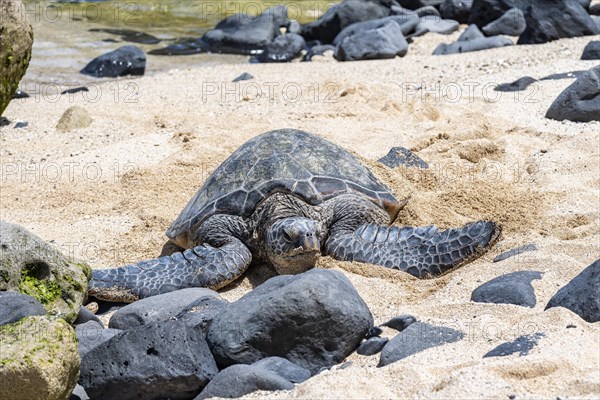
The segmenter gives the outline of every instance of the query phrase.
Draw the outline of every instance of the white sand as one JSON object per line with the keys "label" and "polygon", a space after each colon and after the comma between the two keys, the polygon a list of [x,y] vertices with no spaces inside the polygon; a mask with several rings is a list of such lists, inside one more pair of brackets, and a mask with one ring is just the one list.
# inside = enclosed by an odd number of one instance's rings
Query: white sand
{"label": "white sand", "polygon": [[[289,392],[253,394],[249,397],[298,398],[507,398],[600,398],[600,325],[587,323],[566,309],[543,310],[553,293],[600,256],[600,123],[576,123],[547,120],[543,116],[553,100],[572,80],[538,82],[516,98],[513,93],[495,93],[492,86],[528,75],[538,78],[554,73],[592,68],[598,62],[578,60],[590,37],[557,41],[539,46],[518,46],[462,55],[435,57],[429,55],[437,43],[458,37],[430,35],[417,39],[406,57],[388,61],[297,63],[286,65],[227,65],[178,70],[131,80],[124,79],[100,84],[101,96],[97,102],[85,101],[81,93],[56,100],[38,97],[11,103],[4,115],[13,120],[28,120],[28,129],[0,128],[0,218],[22,225],[99,269],[156,256],[166,239],[163,233],[211,171],[243,142],[260,133],[283,127],[298,128],[318,134],[357,153],[400,197],[413,196],[396,224],[436,224],[444,228],[483,218],[498,221],[504,226],[503,238],[486,256],[440,279],[422,282],[402,273],[378,267],[323,259],[320,266],[343,270],[371,308],[376,324],[406,312],[423,321],[457,328],[466,333],[465,340],[423,352],[384,368],[376,368],[378,357],[349,356],[350,368],[325,372]],[[470,294],[478,285],[501,274],[522,270],[544,271],[543,280],[534,281],[538,302],[535,308],[470,303]],[[428,172],[392,170],[373,162],[398,144],[413,149],[432,166]],[[546,335],[530,355],[482,359],[482,355],[501,343],[536,331]],[[90,127],[64,134],[54,128],[63,112],[73,104],[85,107],[95,120]],[[223,293],[226,298],[234,301],[273,273],[260,267]],[[540,250],[493,264],[492,258],[504,250],[534,242]],[[246,70],[257,79],[235,85],[228,82]],[[428,89],[428,94],[413,90],[418,84]],[[264,92],[257,99],[256,87]]]}

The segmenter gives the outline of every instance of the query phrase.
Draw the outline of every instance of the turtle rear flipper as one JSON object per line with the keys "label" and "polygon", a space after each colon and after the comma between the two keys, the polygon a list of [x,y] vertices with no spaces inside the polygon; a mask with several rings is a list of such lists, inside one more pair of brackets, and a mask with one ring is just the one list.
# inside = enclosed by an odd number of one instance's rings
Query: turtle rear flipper
{"label": "turtle rear flipper", "polygon": [[116,302],[132,302],[142,298],[191,287],[206,287],[216,290],[226,285],[236,279],[245,272],[251,261],[251,252],[242,242],[233,238],[230,243],[217,248],[208,245],[198,246],[183,252],[113,269],[94,270],[89,286],[89,294],[101,300]]}
{"label": "turtle rear flipper", "polygon": [[355,232],[342,234],[329,238],[326,247],[327,254],[339,260],[364,262],[404,271],[418,278],[430,278],[440,276],[481,256],[497,241],[501,231],[500,227],[495,223],[486,221],[478,221],[459,228],[454,228],[443,231],[434,226],[422,227],[391,227],[374,224],[363,224]]}

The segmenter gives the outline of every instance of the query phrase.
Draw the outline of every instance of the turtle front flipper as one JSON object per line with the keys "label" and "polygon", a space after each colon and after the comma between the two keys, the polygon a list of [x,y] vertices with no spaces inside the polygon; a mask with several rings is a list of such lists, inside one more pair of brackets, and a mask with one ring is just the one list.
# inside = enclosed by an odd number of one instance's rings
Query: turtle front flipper
{"label": "turtle front flipper", "polygon": [[232,238],[229,243],[217,248],[205,244],[186,251],[113,269],[94,270],[89,285],[89,294],[101,300],[115,302],[132,302],[139,299],[191,287],[204,287],[216,290],[237,279],[248,267],[252,258],[250,250],[240,241]]}
{"label": "turtle front flipper", "polygon": [[363,224],[354,233],[340,233],[329,238],[326,244],[326,253],[339,260],[364,262],[401,270],[419,278],[430,278],[440,276],[481,256],[497,241],[501,231],[500,227],[494,222],[478,221],[459,228],[454,228],[443,231],[434,226],[422,227],[392,227],[373,224]]}

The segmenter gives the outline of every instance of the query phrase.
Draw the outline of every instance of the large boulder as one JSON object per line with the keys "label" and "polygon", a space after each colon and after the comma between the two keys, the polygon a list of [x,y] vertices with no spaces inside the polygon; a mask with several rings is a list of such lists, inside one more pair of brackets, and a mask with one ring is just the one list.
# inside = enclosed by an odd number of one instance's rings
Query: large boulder
{"label": "large boulder", "polygon": [[76,326],[75,329],[76,335],[78,339],[78,345],[80,357],[83,358],[88,352],[122,332],[121,330],[113,329],[106,329],[101,325],[94,321],[90,321]]}
{"label": "large boulder", "polygon": [[393,21],[389,21],[382,26],[378,28],[368,30],[360,31],[353,35],[346,36],[336,48],[334,56],[338,61],[350,61],[376,59],[387,59],[405,55],[408,50],[408,44],[402,33],[400,26]]}
{"label": "large boulder", "polygon": [[276,38],[271,43],[267,45],[264,51],[257,58],[258,61],[264,63],[285,62],[289,62],[300,55],[301,51],[305,48],[306,44],[303,37],[295,33],[286,33],[285,35],[281,35]]}
{"label": "large boulder", "polygon": [[25,7],[21,1],[17,0],[0,2],[0,116],[2,115],[17,89],[20,82],[28,67],[31,56],[33,41],[33,31],[31,26],[27,21],[25,14]]}
{"label": "large boulder", "polygon": [[440,10],[441,18],[454,20],[460,23],[465,23],[469,20],[470,10],[474,0],[446,0],[439,6]]}
{"label": "large boulder", "polygon": [[213,30],[206,32],[203,37],[203,41],[207,44],[211,52],[222,53],[245,54],[252,54],[264,50],[280,33],[280,28],[288,26],[289,22],[287,12],[287,7],[283,6],[275,6],[270,8],[260,15],[254,16],[241,13],[235,14],[228,17],[218,23]]}
{"label": "large boulder", "polygon": [[333,41],[333,45],[339,45],[346,37],[358,34],[362,32],[383,27],[386,23],[393,22],[399,25],[403,35],[405,36],[414,31],[419,23],[421,19],[415,15],[410,17],[400,16],[394,16],[396,15],[382,18],[360,22],[355,23],[346,27],[337,35]]}
{"label": "large boulder", "polygon": [[546,118],[562,121],[567,120],[578,122],[600,121],[600,89],[600,66],[597,66],[584,73],[573,83],[564,90],[551,105],[546,114]]}
{"label": "large boulder", "polygon": [[551,298],[545,309],[556,307],[563,307],[568,309],[580,316],[584,320],[591,323],[600,321],[600,258],[586,268],[578,275],[563,287]]}
{"label": "large boulder", "polygon": [[92,271],[86,264],[69,260],[55,248],[18,225],[0,221],[0,291],[16,291],[33,297],[39,301],[50,314],[57,315],[72,323],[76,319],[83,301],[87,295],[87,285]]}
{"label": "large boulder", "polygon": [[220,295],[216,292],[205,288],[186,288],[188,289],[179,290],[160,295],[148,297],[130,304],[116,311],[111,318],[109,322],[109,327],[115,329],[125,330],[134,328],[143,325],[155,322],[165,321],[177,315],[183,311],[192,303],[202,298],[209,297],[220,299]]}
{"label": "large boulder", "polygon": [[578,2],[571,0],[536,0],[535,5],[528,6],[525,12],[525,16],[527,27],[519,38],[518,44],[536,44],[543,43],[562,38],[567,38],[599,34],[600,30],[594,21],[587,12]]}
{"label": "large boulder", "polygon": [[116,335],[89,351],[81,360],[81,376],[79,382],[92,399],[118,399],[122,400],[135,399],[190,399],[197,395],[218,372],[217,367],[205,341],[203,332],[194,329],[179,321],[167,321],[142,326]]}
{"label": "large boulder", "polygon": [[518,8],[513,8],[509,10],[496,20],[491,22],[483,27],[482,30],[487,36],[505,35],[514,36],[518,36],[522,34],[526,28],[526,21],[522,11]]}
{"label": "large boulder", "polygon": [[338,363],[351,354],[373,324],[373,318],[368,308],[348,279],[341,272],[319,269],[314,269],[302,274],[276,276],[259,286],[236,302],[227,306],[224,311],[215,317],[208,331],[207,340],[218,364],[223,367],[239,363],[250,364],[270,356],[279,356],[310,370],[314,374],[324,367],[330,367]]}
{"label": "large boulder", "polygon": [[344,28],[353,24],[359,22],[382,18],[391,15],[391,7],[395,2],[388,0],[344,0],[342,3],[334,5],[327,10],[320,18],[315,21],[302,26],[301,33],[307,41],[317,40],[324,44],[328,44],[332,43],[334,39]]}
{"label": "large boulder", "polygon": [[50,400],[63,400],[67,398],[75,387],[78,378],[80,362],[76,338],[73,330],[63,319],[53,319],[42,316],[35,316],[25,318],[13,324],[0,326],[0,397],[5,400],[41,399]]}
{"label": "large boulder", "polygon": [[202,400],[216,397],[221,398],[237,398],[259,390],[263,391],[290,390],[295,387],[291,382],[268,370],[254,365],[234,365],[225,369],[218,374],[194,400]]}

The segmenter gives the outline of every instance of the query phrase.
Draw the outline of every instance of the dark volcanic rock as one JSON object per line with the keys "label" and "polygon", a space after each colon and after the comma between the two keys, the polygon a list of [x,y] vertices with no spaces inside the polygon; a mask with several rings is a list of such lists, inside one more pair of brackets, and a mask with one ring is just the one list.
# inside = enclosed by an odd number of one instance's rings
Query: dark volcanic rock
{"label": "dark volcanic rock", "polygon": [[379,336],[383,333],[383,330],[379,327],[377,327],[373,326],[375,327],[370,328],[366,335],[365,334],[365,339],[368,339],[372,337]]}
{"label": "dark volcanic rock", "polygon": [[242,81],[254,79],[254,76],[249,73],[245,72],[244,72],[233,80],[232,81],[233,83]]}
{"label": "dark volcanic rock", "polygon": [[370,30],[380,28],[390,22],[394,22],[399,25],[403,35],[407,35],[415,30],[420,20],[415,16],[408,17],[402,16],[390,16],[382,18],[355,23],[345,28],[337,35],[333,41],[333,45],[338,45],[347,37],[361,33]]}
{"label": "dark volcanic rock", "polygon": [[75,325],[79,325],[84,324],[90,321],[93,321],[104,327],[104,326],[102,322],[98,317],[85,307],[82,306],[76,319],[73,324]]}
{"label": "dark volcanic rock", "polygon": [[586,45],[586,46],[583,51],[583,53],[581,57],[582,60],[600,60],[600,41],[596,40],[598,41],[592,41]]}
{"label": "dark volcanic rock", "polygon": [[393,318],[380,326],[385,326],[396,330],[400,332],[404,330],[409,326],[417,321],[416,317],[409,315],[402,315]]}
{"label": "dark volcanic rock", "polygon": [[268,357],[251,364],[254,366],[262,368],[272,372],[293,383],[300,383],[305,381],[311,377],[311,372],[305,368],[299,366],[284,358],[278,357]]}
{"label": "dark volcanic rock", "polygon": [[300,55],[301,51],[305,48],[306,43],[303,37],[294,33],[287,33],[287,34],[279,36],[272,42],[266,46],[265,51],[257,57],[258,61],[262,63],[283,62],[289,62]]}
{"label": "dark volcanic rock", "polygon": [[439,17],[431,16],[420,17],[420,21],[416,28],[417,33],[412,36],[420,36],[420,35],[428,32],[442,34],[450,34],[458,30],[460,24],[456,21],[444,19],[440,19]]}
{"label": "dark volcanic rock", "polygon": [[123,331],[115,329],[106,329],[101,325],[94,321],[89,321],[87,322],[76,326],[75,330],[78,341],[78,346],[80,357],[82,358],[90,351]]}
{"label": "dark volcanic rock", "polygon": [[[537,79],[533,78],[534,77],[525,76],[513,82],[509,83],[500,84],[494,88],[495,91],[506,92],[513,92],[526,90],[532,83],[537,82]],[[501,254],[494,258],[493,262],[497,262],[513,256],[517,254],[513,252],[519,249],[514,249]]]}
{"label": "dark volcanic rock", "polygon": [[144,75],[146,66],[146,56],[142,50],[135,46],[128,45],[119,48],[113,51],[100,56],[91,61],[80,73],[97,77],[116,77],[130,75]]}
{"label": "dark volcanic rock", "polygon": [[592,15],[596,16],[600,16],[600,3],[596,3],[596,4],[590,6],[589,9],[589,14]]}
{"label": "dark volcanic rock", "polygon": [[474,0],[470,11],[470,15],[468,21],[469,24],[475,24],[481,28],[491,22],[496,20],[506,13],[510,8],[519,7],[523,11],[522,3],[530,0]]}
{"label": "dark volcanic rock", "polygon": [[12,99],[20,99],[29,98],[30,96],[29,94],[19,89],[13,94]]}
{"label": "dark volcanic rock", "polygon": [[89,92],[89,89],[86,87],[81,86],[83,87],[78,87],[70,89],[65,90],[62,92],[61,93],[62,95],[69,94],[74,94],[80,92]]}
{"label": "dark volcanic rock", "polygon": [[468,41],[472,40],[485,38],[485,36],[474,23],[468,26],[468,27],[459,37],[457,40],[458,42],[463,41]]}
{"label": "dark volcanic rock", "polygon": [[588,71],[582,70],[579,70],[575,71],[568,71],[570,72],[552,74],[542,78],[539,80],[553,80],[572,79],[576,79],[585,74]]}
{"label": "dark volcanic rock", "polygon": [[390,168],[395,168],[401,165],[408,168],[417,168],[428,169],[429,165],[414,153],[407,149],[403,147],[393,147],[388,153],[387,155],[379,159],[378,161]]}
{"label": "dark volcanic rock", "polygon": [[499,18],[491,22],[483,27],[482,30],[487,36],[505,35],[514,36],[518,36],[522,34],[526,28],[526,23],[525,18],[521,10],[517,8],[512,8],[505,13]]}
{"label": "dark volcanic rock", "polygon": [[536,333],[534,334],[521,336],[511,342],[507,342],[500,345],[490,351],[483,356],[483,358],[505,356],[513,354],[518,352],[520,356],[524,356],[528,354],[538,343],[539,339],[546,336],[542,333]]}
{"label": "dark volcanic rock", "polygon": [[32,297],[16,292],[0,292],[0,326],[16,322],[28,316],[42,316],[48,314],[39,301]]}
{"label": "dark volcanic rock", "polygon": [[328,45],[315,45],[309,48],[302,61],[312,61],[313,57],[316,56],[320,56],[324,55],[325,52],[330,51],[332,52],[332,55],[335,51],[335,46],[327,44]]}
{"label": "dark volcanic rock", "polygon": [[282,390],[290,390],[295,387],[291,382],[268,370],[256,366],[239,364],[229,367],[221,371],[194,400],[202,400],[214,397],[231,398],[237,398],[259,390],[269,391]]}
{"label": "dark volcanic rock", "polygon": [[172,56],[178,56],[191,55],[203,53],[208,52],[209,48],[208,44],[203,41],[202,38],[188,38],[169,45],[163,48],[157,49],[153,49],[147,53],[151,55]]}
{"label": "dark volcanic rock", "polygon": [[471,7],[473,3],[473,0],[445,0],[440,6],[440,13],[442,18],[454,20],[460,23],[467,23],[470,13]]}
{"label": "dark volcanic rock", "polygon": [[389,341],[382,350],[381,357],[379,364],[380,367],[393,363],[409,356],[433,347],[462,340],[464,334],[453,329],[439,326],[433,326],[426,323],[418,322],[412,324],[407,328]]}
{"label": "dark volcanic rock", "polygon": [[591,69],[581,76],[563,91],[551,105],[546,114],[546,118],[552,119],[560,121],[565,120],[580,122],[600,121],[600,81],[600,65]]}
{"label": "dark volcanic rock", "polygon": [[579,274],[557,292],[550,300],[546,307],[546,310],[553,307],[565,307],[578,315],[586,321],[592,323],[600,321],[600,259],[599,259],[586,268]]}
{"label": "dark volcanic rock", "polygon": [[385,345],[390,341],[386,338],[375,336],[362,342],[357,349],[357,353],[361,355],[370,356],[381,352]]}
{"label": "dark volcanic rock", "polygon": [[252,16],[245,14],[235,14],[228,17],[218,23],[213,30],[208,31],[204,34],[203,39],[209,47],[211,52],[241,54],[253,54],[261,51],[279,35],[279,29],[288,25],[287,7],[283,6],[276,6],[270,8],[258,16]]}
{"label": "dark volcanic rock", "polygon": [[209,350],[202,333],[178,321],[166,321],[160,323],[145,325],[117,335],[88,352],[81,360],[81,368],[80,383],[92,399],[99,398],[128,400],[126,399],[188,399],[198,394],[218,372],[215,362]]}
{"label": "dark volcanic rock", "polygon": [[385,23],[382,27],[374,29],[359,32],[353,35],[345,37],[337,47],[334,56],[339,61],[350,61],[374,59],[387,59],[405,55],[408,50],[408,44],[402,33],[400,26],[394,22],[390,21]]}
{"label": "dark volcanic rock", "polygon": [[184,321],[189,326],[207,332],[207,331],[215,316],[222,311],[228,302],[219,298],[211,296],[206,297],[202,297],[188,305],[188,306],[172,319]]}
{"label": "dark volcanic rock", "polygon": [[531,284],[532,279],[542,279],[542,273],[535,271],[520,271],[503,275],[493,279],[476,288],[472,293],[471,300],[475,302],[502,304],[511,304],[533,308],[536,303],[536,299],[534,289]]}
{"label": "dark volcanic rock", "polygon": [[373,321],[370,311],[355,289],[343,274],[332,270],[313,269],[302,274],[276,276],[259,286],[236,302],[229,305],[215,317],[208,331],[207,340],[218,364],[223,367],[238,363],[250,364],[268,356],[281,356],[315,373],[324,367],[330,367],[340,362],[352,352],[373,325]]}
{"label": "dark volcanic rock", "polygon": [[433,52],[434,55],[444,55],[461,53],[484,50],[489,49],[513,45],[513,43],[510,39],[500,36],[493,36],[484,38],[465,41],[458,41],[451,44],[440,44]]}
{"label": "dark volcanic rock", "polygon": [[588,35],[596,35],[600,33],[600,29],[580,4],[572,0],[537,0],[534,5],[529,6],[525,12],[525,18],[527,23],[527,27],[518,40],[518,44],[532,44],[543,43],[562,38],[567,38]]}
{"label": "dark volcanic rock", "polygon": [[385,0],[344,0],[342,3],[333,5],[317,20],[302,26],[301,35],[308,41],[318,40],[323,44],[331,44],[336,36],[346,27],[355,23],[382,18],[390,15],[393,2]]}
{"label": "dark volcanic rock", "polygon": [[206,297],[220,298],[218,293],[206,288],[188,288],[145,298],[130,304],[116,311],[110,319],[109,324],[110,328],[125,330],[154,322],[165,321],[177,315],[183,311],[191,304],[197,300]]}

